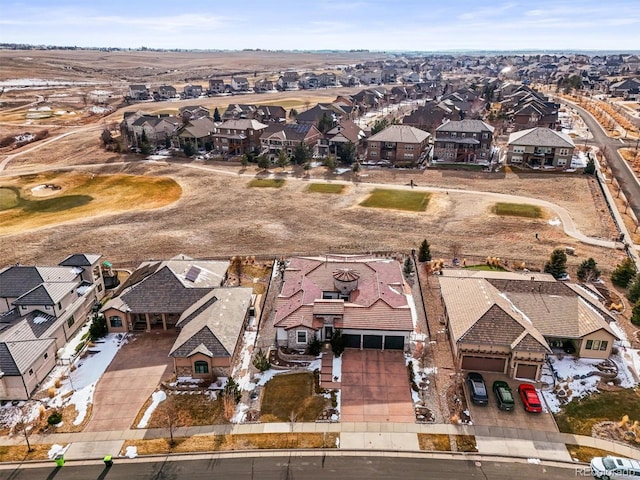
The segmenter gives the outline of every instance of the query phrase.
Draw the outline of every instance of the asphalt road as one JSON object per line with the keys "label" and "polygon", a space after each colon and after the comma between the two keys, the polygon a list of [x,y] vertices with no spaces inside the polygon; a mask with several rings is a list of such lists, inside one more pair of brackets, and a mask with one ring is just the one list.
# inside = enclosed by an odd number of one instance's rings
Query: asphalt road
{"label": "asphalt road", "polygon": [[484,461],[479,464],[470,460],[450,460],[421,458],[344,456],[291,457],[278,457],[232,458],[210,458],[194,460],[183,457],[172,457],[171,461],[138,461],[130,463],[117,462],[108,470],[103,464],[78,466],[66,465],[58,469],[53,465],[41,468],[23,468],[15,470],[0,470],[0,480],[88,480],[92,479],[125,480],[150,479],[156,480],[243,479],[280,480],[347,479],[351,480],[400,479],[442,479],[461,480],[471,479],[494,480],[512,480],[516,478],[541,479],[565,479],[581,476],[582,470],[580,466],[565,468],[524,463]]}
{"label": "asphalt road", "polygon": [[[579,112],[579,113],[593,136],[593,141],[589,141],[588,144],[594,144],[602,148],[607,146],[607,157],[609,165],[622,190],[629,202],[630,207],[636,215],[636,218],[640,218],[640,184],[629,167],[618,152],[618,148],[625,147],[635,147],[636,141],[624,140],[622,142],[618,139],[608,137],[600,125],[590,113],[575,104],[562,101]],[[575,142],[580,145],[580,139]]]}

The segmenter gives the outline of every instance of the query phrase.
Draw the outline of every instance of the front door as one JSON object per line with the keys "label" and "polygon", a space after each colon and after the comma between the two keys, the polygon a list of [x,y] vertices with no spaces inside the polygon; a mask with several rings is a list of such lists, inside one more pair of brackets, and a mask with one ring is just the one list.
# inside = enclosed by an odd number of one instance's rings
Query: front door
{"label": "front door", "polygon": [[331,326],[325,326],[324,329],[324,337],[325,341],[330,340],[332,339],[333,331],[333,327]]}

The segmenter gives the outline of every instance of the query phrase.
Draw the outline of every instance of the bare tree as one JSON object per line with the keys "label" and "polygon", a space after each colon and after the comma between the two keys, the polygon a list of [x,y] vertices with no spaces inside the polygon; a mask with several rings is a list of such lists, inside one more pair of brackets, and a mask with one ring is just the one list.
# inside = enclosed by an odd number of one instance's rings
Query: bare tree
{"label": "bare tree", "polygon": [[189,417],[179,407],[175,395],[169,394],[166,399],[162,404],[162,414],[161,421],[164,427],[168,430],[170,438],[169,444],[172,449],[175,445],[175,441],[174,436],[175,432],[178,427],[187,427],[190,423]]}

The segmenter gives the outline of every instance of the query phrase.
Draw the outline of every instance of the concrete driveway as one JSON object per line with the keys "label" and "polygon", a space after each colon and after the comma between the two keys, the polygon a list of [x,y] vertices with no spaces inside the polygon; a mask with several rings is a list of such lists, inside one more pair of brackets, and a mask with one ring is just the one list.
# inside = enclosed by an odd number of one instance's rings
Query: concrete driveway
{"label": "concrete driveway", "polygon": [[411,397],[407,369],[402,351],[389,350],[388,351],[347,349],[343,354],[341,384],[341,422],[381,422],[414,423],[415,417]]}
{"label": "concrete driveway", "polygon": [[173,373],[173,360],[167,355],[177,336],[177,331],[156,331],[148,333],[140,333],[129,336],[129,341],[121,348],[96,386],[91,418],[83,431],[90,432],[122,430],[129,429],[142,406],[163,379],[168,379]]}
{"label": "concrete driveway", "polygon": [[[550,412],[544,412],[540,414],[529,413],[525,411],[517,390],[518,385],[525,382],[512,379],[502,374],[498,374],[481,372],[489,392],[489,404],[486,406],[478,406],[471,403],[470,400],[467,383],[465,381],[465,389],[468,407],[471,414],[473,424],[477,426],[485,426],[515,428],[524,428],[535,431],[554,432],[558,432],[556,424]],[[502,411],[498,408],[496,397],[492,390],[492,385],[495,380],[502,380],[507,382],[512,389],[515,400],[515,407],[512,412]]]}

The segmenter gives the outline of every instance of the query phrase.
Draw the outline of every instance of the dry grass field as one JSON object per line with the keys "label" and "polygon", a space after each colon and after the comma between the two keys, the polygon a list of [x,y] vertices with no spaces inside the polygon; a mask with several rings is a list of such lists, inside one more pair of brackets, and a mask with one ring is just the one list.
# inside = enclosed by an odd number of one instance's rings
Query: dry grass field
{"label": "dry grass field", "polygon": [[[4,263],[49,263],[74,251],[99,252],[121,266],[134,266],[147,258],[166,258],[181,252],[198,257],[331,252],[408,251],[428,237],[435,257],[449,258],[454,247],[462,257],[496,256],[541,267],[554,247],[569,245],[576,247],[577,256],[568,260],[573,268],[583,259],[592,255],[606,273],[622,254],[578,243],[550,223],[546,210],[540,219],[496,215],[492,210],[498,200],[463,192],[471,189],[546,199],[569,210],[578,229],[588,235],[609,239],[616,233],[595,180],[585,176],[470,172],[439,170],[418,171],[386,169],[363,169],[357,177],[328,175],[324,168],[276,175],[287,180],[278,188],[249,188],[251,179],[265,177],[252,164],[244,170],[237,165],[193,161],[149,162],[136,155],[120,155],[103,151],[99,138],[102,127],[121,120],[124,110],[175,109],[186,102],[156,102],[130,105],[104,118],[85,115],[52,132],[46,141],[64,132],[76,132],[40,147],[33,144],[1,154],[19,155],[11,157],[0,177],[2,185],[20,175],[69,170],[94,175],[135,175],[155,181],[167,177],[176,181],[183,193],[150,210],[133,198],[122,197],[70,220],[63,212],[55,221],[36,229],[18,229],[0,220],[0,255]],[[123,86],[122,78],[142,83],[185,82],[187,72],[195,79],[225,73],[271,72],[294,67],[320,70],[325,66],[363,61],[365,56],[332,56],[259,52],[174,54],[153,52],[80,52],[0,51],[0,78],[45,78],[103,82]],[[424,211],[406,211],[359,206],[382,183],[392,190],[413,180],[417,191],[426,186],[460,189],[461,193],[431,193]],[[203,99],[203,105],[224,107],[227,103],[284,103],[303,107],[332,98],[348,89],[332,89]],[[24,124],[24,112],[6,124],[5,108],[0,109],[0,135],[35,128],[36,123]],[[309,184],[336,180],[349,180],[340,195],[319,195],[308,190]],[[0,97],[0,101],[29,103],[41,90],[9,90]],[[57,92],[69,91],[76,108],[84,108],[77,92],[98,87],[60,87]],[[67,105],[65,97],[49,97],[48,101]],[[36,122],[43,129],[48,119]],[[21,105],[12,114],[27,108]]]}

